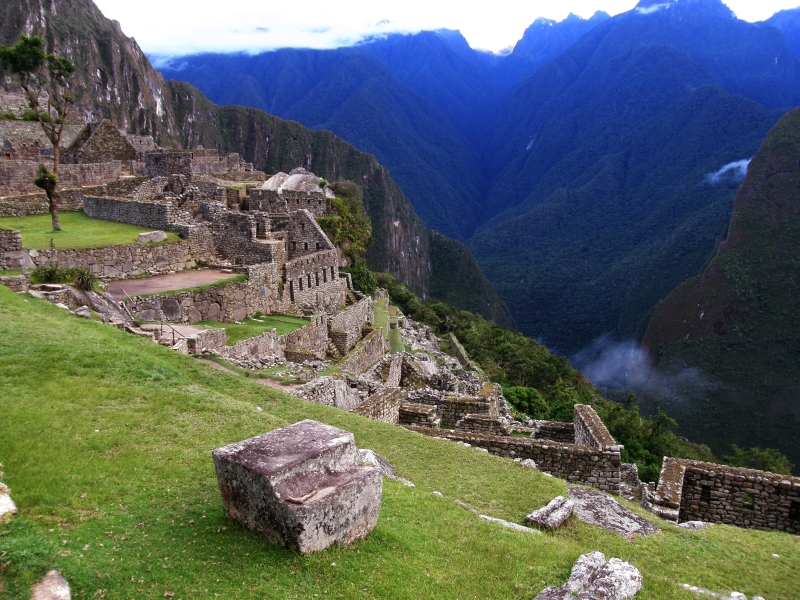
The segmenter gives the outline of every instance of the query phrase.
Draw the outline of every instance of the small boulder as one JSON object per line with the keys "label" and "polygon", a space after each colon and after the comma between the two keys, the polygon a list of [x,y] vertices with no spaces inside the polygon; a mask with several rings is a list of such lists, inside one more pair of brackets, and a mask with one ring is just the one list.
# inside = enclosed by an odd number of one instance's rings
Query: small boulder
{"label": "small boulder", "polygon": [[75,310],[75,315],[84,318],[91,318],[91,313],[90,309],[86,306],[84,305]]}
{"label": "small boulder", "polygon": [[71,593],[69,585],[57,570],[50,570],[45,577],[33,586],[32,591],[31,600],[71,600]]}
{"label": "small boulder", "polygon": [[380,510],[382,487],[381,471],[376,467],[362,463],[350,432],[310,420],[304,420],[293,425],[214,450],[212,454],[225,511],[228,517],[286,547],[304,554],[323,550],[335,542],[348,543],[369,533],[377,522]]}
{"label": "small boulder", "polygon": [[391,464],[383,459],[372,450],[368,449],[361,449],[359,452],[359,456],[362,464],[370,465],[379,468],[383,475],[408,487],[415,487],[413,483],[403,478],[396,475]]}
{"label": "small boulder", "polygon": [[533,512],[526,516],[526,521],[551,529],[559,528],[572,514],[574,507],[574,503],[561,496],[557,496],[544,507]]}
{"label": "small boulder", "polygon": [[17,509],[11,498],[9,488],[4,484],[0,482],[0,522],[2,522],[6,516],[10,515],[12,516],[17,514]]}
{"label": "small boulder", "polygon": [[137,240],[139,243],[156,242],[161,242],[167,240],[167,234],[163,231],[158,230],[154,231],[141,233],[137,236]]}
{"label": "small boulder", "polygon": [[631,564],[616,558],[608,559],[601,553],[596,551],[581,556],[574,565],[569,579],[561,588],[549,587],[542,591],[534,600],[627,600],[634,597],[641,589],[643,585],[641,573]]}
{"label": "small boulder", "polygon": [[678,527],[688,530],[701,530],[706,529],[708,525],[704,522],[700,521],[687,521],[678,525]]}

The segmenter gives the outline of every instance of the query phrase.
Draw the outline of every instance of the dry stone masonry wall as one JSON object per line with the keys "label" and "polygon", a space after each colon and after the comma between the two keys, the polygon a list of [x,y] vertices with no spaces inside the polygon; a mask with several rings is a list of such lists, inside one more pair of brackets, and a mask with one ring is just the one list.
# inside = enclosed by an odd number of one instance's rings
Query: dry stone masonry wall
{"label": "dry stone masonry wall", "polygon": [[341,369],[356,375],[360,375],[380,360],[385,354],[387,344],[380,329],[376,329],[360,342],[356,347],[340,364]]}
{"label": "dry stone masonry wall", "polygon": [[399,425],[399,415],[402,402],[402,391],[396,388],[384,388],[384,389],[369,397],[358,405],[352,412],[356,413],[371,419],[395,425]]}

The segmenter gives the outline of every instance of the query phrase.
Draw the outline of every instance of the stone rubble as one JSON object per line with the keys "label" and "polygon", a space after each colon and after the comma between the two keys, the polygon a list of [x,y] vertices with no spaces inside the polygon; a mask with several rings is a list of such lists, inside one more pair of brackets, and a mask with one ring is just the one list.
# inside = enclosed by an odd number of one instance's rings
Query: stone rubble
{"label": "stone rubble", "polygon": [[551,586],[539,593],[534,600],[601,600],[626,600],[634,597],[642,589],[643,581],[641,574],[636,567],[618,558],[606,559],[605,555],[596,551],[581,556],[574,565],[569,580],[561,587]]}
{"label": "stone rubble", "polygon": [[214,450],[212,454],[225,511],[228,517],[265,536],[272,542],[304,554],[323,550],[335,542],[347,544],[366,535],[374,528],[380,512],[382,489],[381,469],[362,463],[352,433],[311,420],[305,420],[280,429]]}
{"label": "stone rubble", "polygon": [[526,516],[525,520],[532,523],[551,529],[555,529],[563,525],[572,514],[574,509],[574,502],[561,496],[557,496],[544,507],[533,512]]}
{"label": "stone rubble", "polygon": [[71,593],[69,585],[57,570],[51,570],[38,582],[33,586],[30,600],[71,600]]}
{"label": "stone rubble", "polygon": [[[708,589],[688,584],[682,584],[679,586],[695,594],[702,594],[720,600],[748,600],[746,596],[738,591],[734,591],[727,595],[715,592]],[[764,600],[763,597],[756,595],[750,600]]]}
{"label": "stone rubble", "polygon": [[704,522],[700,521],[686,521],[688,522],[681,523],[677,526],[683,529],[696,531],[705,529],[709,526],[714,524],[708,524]]}
{"label": "stone rubble", "polygon": [[369,449],[361,449],[359,452],[359,456],[362,463],[376,467],[380,469],[382,474],[392,480],[402,484],[408,487],[415,487],[413,483],[403,478],[396,475],[392,466],[373,451]]}
{"label": "stone rubble", "polygon": [[138,234],[137,238],[137,242],[142,243],[147,243],[149,242],[156,243],[165,241],[167,238],[167,234],[163,231],[158,230],[156,231],[146,232]]}
{"label": "stone rubble", "polygon": [[538,534],[542,533],[537,530],[527,527],[505,520],[492,517],[485,515],[479,514],[478,517],[483,520],[489,522],[501,525],[503,527],[519,532],[533,534]]}

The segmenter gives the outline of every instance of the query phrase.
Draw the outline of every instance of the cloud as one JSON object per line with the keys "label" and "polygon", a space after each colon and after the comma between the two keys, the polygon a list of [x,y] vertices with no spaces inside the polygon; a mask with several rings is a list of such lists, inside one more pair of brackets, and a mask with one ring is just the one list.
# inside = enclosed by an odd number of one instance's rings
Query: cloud
{"label": "cloud", "polygon": [[704,182],[711,185],[717,185],[731,183],[739,184],[746,175],[748,166],[751,159],[743,159],[741,160],[732,162],[725,165],[716,172],[705,174]]}
{"label": "cloud", "polygon": [[669,7],[669,3],[662,3],[660,4],[653,4],[649,6],[643,7],[637,7],[635,10],[636,13],[645,15],[654,13],[661,10],[665,9]]}

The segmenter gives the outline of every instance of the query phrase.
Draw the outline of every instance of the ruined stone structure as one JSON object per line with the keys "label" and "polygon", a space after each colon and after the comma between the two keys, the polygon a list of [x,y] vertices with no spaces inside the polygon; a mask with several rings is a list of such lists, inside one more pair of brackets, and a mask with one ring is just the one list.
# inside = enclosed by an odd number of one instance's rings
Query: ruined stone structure
{"label": "ruined stone structure", "polygon": [[685,459],[665,457],[658,487],[654,492],[647,492],[642,499],[643,506],[665,518],[681,523],[692,521],[720,523],[764,530],[776,530],[796,534],[800,534],[800,478],[750,469],[739,468]]}
{"label": "ruined stone structure", "polygon": [[304,554],[322,550],[336,542],[347,544],[369,533],[374,527],[379,516],[382,491],[382,477],[380,468],[362,463],[352,433],[310,420],[305,420],[290,426],[214,450],[213,457],[226,516],[261,534],[271,541]]}
{"label": "ruined stone structure", "polygon": [[286,215],[293,211],[303,209],[308,210],[315,218],[331,214],[331,201],[334,195],[324,182],[301,167],[293,170],[288,174],[282,172],[275,175],[261,186],[250,191],[250,210],[263,211],[271,215]]}
{"label": "ruined stone structure", "polygon": [[145,153],[144,158],[144,171],[151,177],[168,177],[174,175],[183,175],[191,178],[196,175],[207,174],[225,174],[231,172],[246,172],[253,171],[253,165],[243,161],[237,153],[221,156],[216,149],[209,149],[198,148],[190,150],[158,150]]}

